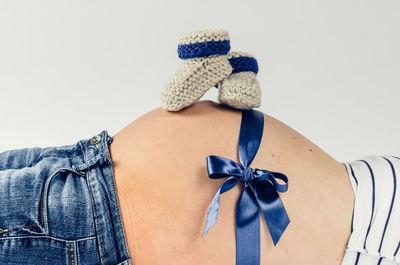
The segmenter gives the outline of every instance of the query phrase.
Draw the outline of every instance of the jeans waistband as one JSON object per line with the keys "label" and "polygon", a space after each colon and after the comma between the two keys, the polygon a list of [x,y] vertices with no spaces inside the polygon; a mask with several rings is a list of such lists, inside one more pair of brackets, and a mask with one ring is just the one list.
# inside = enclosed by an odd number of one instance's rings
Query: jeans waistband
{"label": "jeans waistband", "polygon": [[85,171],[87,175],[88,186],[92,197],[92,204],[94,209],[95,226],[98,243],[98,248],[102,265],[123,265],[132,264],[131,260],[129,256],[128,248],[120,210],[111,158],[108,145],[112,142],[113,138],[108,134],[107,130],[103,130],[98,134],[89,139],[83,139],[78,142],[81,147],[84,155],[84,162],[74,167],[78,171]]}

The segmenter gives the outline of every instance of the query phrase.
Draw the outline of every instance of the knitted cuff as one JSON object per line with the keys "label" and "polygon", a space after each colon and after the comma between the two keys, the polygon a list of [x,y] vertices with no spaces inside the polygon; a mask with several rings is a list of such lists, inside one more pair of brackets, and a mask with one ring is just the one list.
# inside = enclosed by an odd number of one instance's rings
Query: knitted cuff
{"label": "knitted cuff", "polygon": [[185,35],[181,38],[178,47],[178,54],[179,58],[183,59],[187,59],[199,57],[205,57],[213,55],[217,55],[228,54],[230,47],[230,43],[228,31],[224,30],[200,30]]}
{"label": "knitted cuff", "polygon": [[248,53],[232,51],[228,55],[228,59],[233,69],[232,74],[235,73],[239,72],[250,71],[257,75],[258,71],[258,65],[257,61],[254,56]]}

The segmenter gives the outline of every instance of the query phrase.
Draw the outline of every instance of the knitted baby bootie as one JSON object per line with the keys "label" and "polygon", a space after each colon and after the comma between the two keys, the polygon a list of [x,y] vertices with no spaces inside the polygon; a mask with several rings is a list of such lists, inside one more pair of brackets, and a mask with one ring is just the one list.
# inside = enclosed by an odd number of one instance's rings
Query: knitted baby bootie
{"label": "knitted baby bootie", "polygon": [[253,55],[247,53],[233,51],[228,54],[228,59],[233,68],[232,73],[226,78],[216,85],[219,90],[218,100],[219,102],[237,109],[247,109],[256,108],[261,105],[261,90],[256,76],[258,72],[258,65],[257,61]]}
{"label": "knitted baby bootie", "polygon": [[230,41],[228,32],[225,30],[199,30],[183,36],[180,40],[178,47],[178,56],[185,61],[165,86],[161,92],[161,98],[162,106],[165,110],[172,111],[178,111],[192,104],[203,96],[206,91],[225,78],[232,72],[232,67],[228,60],[227,55],[230,49]]}

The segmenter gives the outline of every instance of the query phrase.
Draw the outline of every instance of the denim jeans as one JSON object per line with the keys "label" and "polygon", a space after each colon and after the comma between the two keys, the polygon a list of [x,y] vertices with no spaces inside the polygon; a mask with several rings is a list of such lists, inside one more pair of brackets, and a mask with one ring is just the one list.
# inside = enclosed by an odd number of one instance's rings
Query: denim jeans
{"label": "denim jeans", "polygon": [[112,142],[112,137],[104,130],[99,134],[87,139],[83,139],[74,144],[54,147],[38,147],[9,150],[0,153],[0,265],[17,265],[26,264],[39,265],[76,265],[80,264],[123,265],[132,264],[129,254],[122,221],[110,154],[108,145]]}

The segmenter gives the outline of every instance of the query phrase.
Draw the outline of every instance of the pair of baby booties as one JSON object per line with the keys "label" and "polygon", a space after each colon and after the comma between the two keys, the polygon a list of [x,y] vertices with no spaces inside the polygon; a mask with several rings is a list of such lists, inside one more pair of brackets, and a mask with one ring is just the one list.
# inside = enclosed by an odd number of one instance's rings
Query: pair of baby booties
{"label": "pair of baby booties", "polygon": [[257,61],[254,56],[248,53],[235,51],[230,51],[230,40],[228,30],[208,29],[206,30],[199,30],[185,35],[180,39],[178,47],[178,57],[185,60],[161,91],[161,97],[162,107],[168,111],[178,111],[191,105],[199,99],[212,87],[217,87],[219,90],[218,101],[221,103],[237,109],[247,109],[256,108],[261,105],[261,90],[258,82],[256,78],[258,71],[258,66]]}

